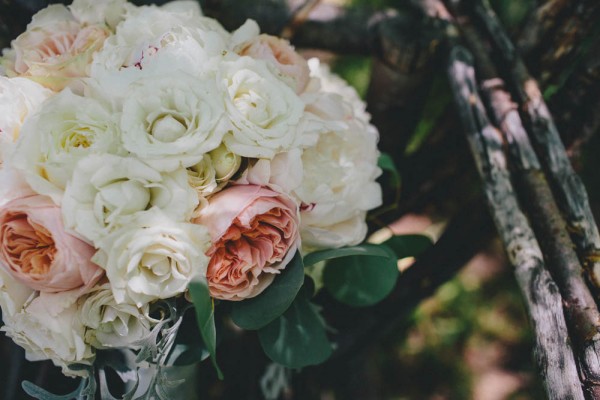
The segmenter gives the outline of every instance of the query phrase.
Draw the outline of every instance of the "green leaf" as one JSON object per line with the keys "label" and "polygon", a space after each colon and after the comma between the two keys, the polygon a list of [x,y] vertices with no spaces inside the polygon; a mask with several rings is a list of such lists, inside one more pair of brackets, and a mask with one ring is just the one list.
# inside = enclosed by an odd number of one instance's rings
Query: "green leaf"
{"label": "green leaf", "polygon": [[365,243],[357,246],[323,250],[311,253],[304,257],[304,265],[307,266],[313,265],[321,261],[334,259],[337,258],[357,255],[364,256],[369,256],[389,258],[394,258],[393,252],[391,252],[389,248],[382,247],[384,246]]}
{"label": "green leaf", "polygon": [[382,152],[379,157],[378,162],[378,166],[383,170],[389,172],[391,177],[390,184],[392,188],[399,188],[401,183],[401,178],[393,159],[389,154]]}
{"label": "green leaf", "polygon": [[369,248],[378,248],[387,256],[375,255],[371,253],[351,255],[330,260],[325,267],[323,274],[324,286],[336,300],[352,306],[367,306],[375,304],[384,299],[394,289],[399,272],[397,265],[397,259],[393,251],[385,245],[370,245]]}
{"label": "green leaf", "polygon": [[433,243],[430,237],[422,235],[396,235],[385,241],[383,244],[387,246],[393,250],[399,260],[406,257],[417,257],[433,245]]}
{"label": "green leaf", "polygon": [[232,304],[231,316],[234,323],[243,329],[254,330],[264,327],[282,314],[289,308],[301,287],[304,281],[304,266],[299,252],[297,252],[293,258],[280,275],[276,276],[272,284],[262,293],[259,296]]}
{"label": "green leaf", "polygon": [[213,300],[210,296],[208,285],[205,277],[201,277],[191,282],[189,286],[189,292],[195,307],[197,321],[202,339],[211,357],[212,362],[217,372],[219,379],[223,379],[223,375],[216,361],[216,332],[214,316],[214,304]]}
{"label": "green leaf", "polygon": [[258,331],[259,340],[264,351],[270,359],[288,368],[301,368],[306,366],[320,364],[329,358],[332,352],[332,347],[327,337],[323,320],[320,315],[317,306],[310,302],[310,288],[305,287],[300,292],[288,310],[282,315],[263,328]]}

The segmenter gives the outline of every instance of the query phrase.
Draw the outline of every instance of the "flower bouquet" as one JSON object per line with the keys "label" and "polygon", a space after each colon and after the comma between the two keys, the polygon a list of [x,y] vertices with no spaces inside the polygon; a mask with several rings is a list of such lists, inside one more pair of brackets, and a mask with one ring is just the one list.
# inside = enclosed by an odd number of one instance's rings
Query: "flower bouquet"
{"label": "flower bouquet", "polygon": [[[255,330],[268,357],[285,367],[298,368],[324,362],[334,350],[326,335],[325,323],[311,298],[322,286],[340,301],[357,306],[375,304],[393,290],[398,272],[395,252],[387,245],[361,244],[367,235],[366,213],[382,204],[376,132],[356,91],[313,58],[307,62],[284,40],[263,34],[251,19],[231,34],[216,21],[203,16],[196,2],[175,2],[162,6],[135,6],[122,0],[75,0],[71,6],[52,5],[36,14],[26,30],[3,52],[0,82],[0,301],[5,333],[25,349],[28,360],[51,360],[66,375],[84,378],[72,398],[93,398],[97,390],[108,396],[104,368],[113,368],[129,386],[124,398],[166,398],[164,368],[187,360],[199,361],[210,356],[216,368],[217,333],[214,312],[243,329]],[[195,350],[179,346],[177,332],[182,329],[194,329],[197,339]],[[51,395],[27,381],[23,389],[37,398]],[[140,368],[153,370],[142,385]],[[196,323],[185,326],[186,315],[191,315]]]}

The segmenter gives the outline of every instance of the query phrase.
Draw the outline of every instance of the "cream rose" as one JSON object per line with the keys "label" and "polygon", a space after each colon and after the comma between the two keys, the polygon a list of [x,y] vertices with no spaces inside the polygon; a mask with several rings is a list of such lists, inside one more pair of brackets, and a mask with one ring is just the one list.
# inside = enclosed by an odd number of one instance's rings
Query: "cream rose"
{"label": "cream rose", "polygon": [[64,231],[60,209],[48,197],[37,195],[15,199],[0,208],[0,263],[16,280],[33,289],[46,292],[58,292],[81,288],[89,288],[103,276],[103,271],[90,261],[95,249]]}
{"label": "cream rose", "polygon": [[[346,85],[339,87],[341,81],[334,79],[333,83],[327,81],[331,75],[327,70],[320,69],[319,65],[311,61],[311,68],[317,68],[316,73],[325,86],[329,85],[333,91],[318,95],[312,103],[307,106],[307,111],[326,121],[341,122],[336,128],[321,133],[315,146],[305,149],[302,155],[304,170],[302,184],[293,192],[302,203],[301,207],[302,227],[301,234],[305,251],[321,248],[328,248],[359,244],[368,232],[365,220],[367,211],[381,205],[382,197],[380,185],[375,181],[381,172],[377,165],[379,154],[377,148],[378,132],[368,121],[368,117],[357,94]],[[344,98],[335,92],[345,93]]]}
{"label": "cream rose", "polygon": [[28,77],[55,91],[61,90],[70,83],[72,79],[89,76],[89,69],[94,53],[99,50],[110,33],[106,27],[98,25],[82,26],[64,5],[52,5],[37,13],[33,18],[26,31],[11,43],[12,49],[4,54],[5,58],[4,65],[9,75]]}
{"label": "cream rose", "polygon": [[100,250],[92,259],[104,268],[111,285],[114,297],[117,303],[132,303],[139,307],[153,300],[169,298],[183,293],[194,276],[205,274],[208,260],[204,253],[210,245],[210,238],[206,228],[202,226],[188,223],[177,223],[155,209],[152,213],[147,214],[110,235],[99,243]]}
{"label": "cream rose", "polygon": [[124,19],[127,11],[135,9],[135,6],[129,3],[125,0],[74,0],[68,8],[77,21],[84,25],[105,25],[113,32],[118,24]]}
{"label": "cream rose", "polygon": [[51,91],[36,83],[28,79],[22,78],[9,78],[0,76],[0,110],[3,110],[0,114],[0,166],[4,159],[8,157],[13,147],[13,143],[17,140],[22,125],[26,117],[30,114],[34,113],[41,103],[53,94]]}
{"label": "cream rose", "polygon": [[222,89],[226,94],[226,107],[233,126],[231,133],[225,135],[224,142],[232,152],[242,156],[256,158],[273,158],[277,153],[286,151],[298,145],[299,135],[297,128],[304,111],[305,104],[292,89],[274,75],[263,60],[255,60],[249,57],[242,57],[235,61],[222,63],[222,68],[220,72],[220,82]]}
{"label": "cream rose", "polygon": [[207,226],[211,235],[212,245],[208,253],[210,260],[206,274],[211,295],[216,298],[237,301],[256,296],[261,293],[286,266],[294,255],[299,244],[298,227],[299,223],[297,205],[293,200],[284,195],[263,187],[254,185],[237,185],[223,190],[210,198],[208,206],[202,210],[195,222]]}
{"label": "cream rose", "polygon": [[[236,47],[237,52],[242,56],[249,56],[255,59],[259,59],[267,61],[269,65],[273,67],[276,73],[297,93],[302,93],[308,84],[310,77],[310,71],[306,60],[295,51],[288,41],[277,37],[265,34],[261,34],[250,39],[242,43]],[[257,25],[253,20],[249,22]]]}
{"label": "cream rose", "polygon": [[188,181],[190,185],[197,192],[201,207],[207,204],[206,198],[220,190],[227,184],[229,180],[238,170],[241,164],[241,157],[231,152],[223,144],[216,149],[204,155],[201,161],[187,169],[188,175]]}
{"label": "cream rose", "polygon": [[64,374],[71,376],[79,376],[84,375],[85,371],[69,369],[70,364],[91,364],[95,356],[92,347],[84,343],[84,327],[77,317],[77,306],[75,302],[76,297],[70,292],[60,293],[42,293],[37,297],[30,297],[13,316],[5,320],[6,325],[1,328],[17,344],[25,349],[28,361],[38,361],[50,359],[55,365],[61,367]]}
{"label": "cream rose", "polygon": [[118,117],[110,107],[98,99],[78,96],[66,90],[45,101],[36,114],[30,116],[22,127],[20,136],[10,161],[13,166],[22,171],[26,180],[36,192],[50,196],[59,205],[63,192],[79,160],[87,155],[104,153],[121,154],[126,153],[119,142]]}
{"label": "cream rose", "polygon": [[126,303],[117,303],[113,296],[110,284],[104,284],[97,287],[86,297],[79,300],[78,309],[78,317],[85,327],[85,342],[96,348],[114,348],[125,347],[136,348],[135,342],[148,336],[152,326],[157,322],[149,317],[149,305],[145,304],[141,307]]}
{"label": "cream rose", "polygon": [[108,154],[90,155],[79,162],[72,179],[68,185],[63,198],[62,209],[65,225],[93,243],[97,243],[110,233],[138,218],[142,218],[153,207],[159,209],[172,220],[183,222],[189,220],[198,203],[196,193],[188,184],[186,171],[181,169],[168,173],[160,173],[135,158],[121,157]]}
{"label": "cream rose", "polygon": [[172,73],[166,78],[155,78],[138,81],[131,87],[128,98],[124,102],[121,120],[122,139],[124,147],[157,170],[172,171],[181,167],[189,167],[201,161],[205,153],[215,149],[219,146],[227,129],[224,106],[214,81],[209,75],[204,79],[197,79],[185,73]]}

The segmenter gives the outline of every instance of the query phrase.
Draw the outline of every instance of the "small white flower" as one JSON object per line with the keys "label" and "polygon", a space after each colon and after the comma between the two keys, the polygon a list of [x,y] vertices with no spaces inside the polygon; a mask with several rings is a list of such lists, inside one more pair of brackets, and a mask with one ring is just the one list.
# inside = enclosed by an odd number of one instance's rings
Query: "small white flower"
{"label": "small white flower", "polygon": [[200,207],[206,205],[206,198],[220,190],[228,183],[230,178],[237,172],[241,164],[241,157],[228,150],[223,144],[216,149],[204,155],[200,162],[192,166],[187,168],[189,185],[197,192],[200,203]]}
{"label": "small white flower", "polygon": [[111,285],[114,297],[118,304],[130,302],[140,307],[151,301],[173,297],[183,293],[194,276],[206,274],[208,259],[205,253],[211,244],[209,232],[204,226],[187,223],[176,223],[156,209],[108,236],[99,245],[100,250],[92,260],[104,268]]}
{"label": "small white flower", "polygon": [[168,173],[160,173],[135,158],[121,157],[108,154],[90,155],[79,162],[72,179],[67,186],[62,203],[63,216],[66,227],[72,229],[91,242],[96,243],[113,231],[127,224],[133,219],[146,213],[150,208],[155,207],[163,211],[167,216],[175,221],[184,221],[189,220],[198,203],[195,191],[188,184],[186,171],[181,169]]}
{"label": "small white flower", "polygon": [[96,288],[86,297],[79,300],[78,317],[86,328],[85,341],[96,348],[110,348],[129,347],[136,348],[133,343],[149,335],[152,325],[157,322],[149,317],[149,305],[145,304],[141,308],[133,304],[124,303],[118,304],[114,298],[109,284],[105,284]]}
{"label": "small white flower", "polygon": [[267,66],[265,61],[253,59],[249,57],[242,57],[235,61],[223,62],[220,77],[220,83],[226,94],[226,107],[233,126],[233,131],[225,136],[224,141],[231,151],[242,156],[256,158],[273,158],[277,153],[286,151],[298,145],[299,137],[297,128],[303,114],[305,105],[298,95],[287,85],[276,77]]}
{"label": "small white flower", "polygon": [[105,104],[97,99],[77,96],[68,89],[45,101],[35,114],[29,116],[23,126],[15,149],[10,160],[13,166],[22,171],[26,180],[36,192],[52,197],[55,203],[60,204],[63,192],[79,160],[91,154],[100,154],[105,153],[124,154],[120,142],[116,114]]}
{"label": "small white flower", "polygon": [[124,101],[121,125],[123,146],[157,170],[171,171],[181,167],[188,167],[196,164],[202,160],[204,154],[219,147],[227,129],[224,106],[213,78],[209,76],[201,80],[184,73],[174,73],[167,77],[141,80],[132,85],[128,98]]}

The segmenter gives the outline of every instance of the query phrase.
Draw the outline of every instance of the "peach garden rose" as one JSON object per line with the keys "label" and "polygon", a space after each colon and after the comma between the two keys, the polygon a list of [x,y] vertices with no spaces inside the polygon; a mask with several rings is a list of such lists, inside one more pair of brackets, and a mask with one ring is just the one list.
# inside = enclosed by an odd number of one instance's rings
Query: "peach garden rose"
{"label": "peach garden rose", "polygon": [[214,298],[237,301],[256,296],[261,293],[286,266],[294,255],[299,245],[299,224],[297,204],[287,196],[258,185],[238,185],[225,189],[210,198],[208,206],[202,210],[196,222],[208,227],[213,243],[207,254],[211,257],[208,267],[207,278],[211,294]]}
{"label": "peach garden rose", "polygon": [[95,249],[77,238],[66,233],[63,226],[60,208],[54,204],[50,198],[39,195],[34,195],[11,200],[0,209],[0,265],[18,281],[32,289],[44,292],[60,292],[80,288],[88,288],[94,285],[103,274],[102,269],[90,261]]}

